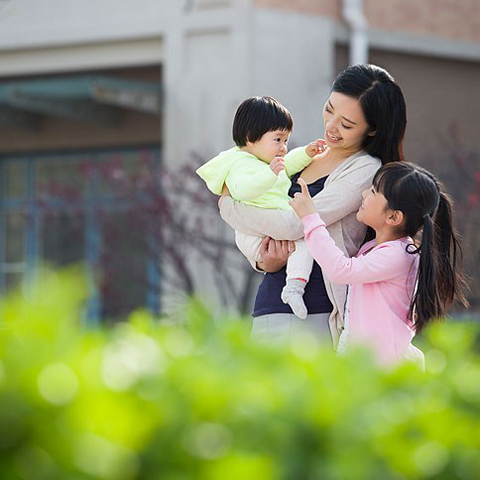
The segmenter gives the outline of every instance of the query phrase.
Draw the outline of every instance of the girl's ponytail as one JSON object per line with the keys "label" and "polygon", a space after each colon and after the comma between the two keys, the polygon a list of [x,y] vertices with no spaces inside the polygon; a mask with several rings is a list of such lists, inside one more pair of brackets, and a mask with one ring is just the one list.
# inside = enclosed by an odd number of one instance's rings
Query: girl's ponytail
{"label": "girl's ponytail", "polygon": [[403,212],[404,220],[399,233],[413,238],[421,230],[422,237],[420,246],[406,250],[412,254],[420,253],[416,288],[409,312],[409,317],[413,322],[418,333],[430,320],[443,316],[456,298],[467,307],[468,304],[463,293],[465,282],[460,270],[459,261],[461,257],[461,249],[453,225],[452,203],[450,197],[442,191],[441,183],[429,172],[420,166],[405,162],[393,162],[382,166],[377,172],[373,180],[375,190],[383,194],[388,202],[388,208]]}
{"label": "girl's ponytail", "polygon": [[410,307],[409,317],[414,319],[415,328],[418,333],[431,318],[440,316],[442,312],[440,297],[436,287],[436,280],[438,276],[436,261],[435,243],[434,239],[435,233],[435,228],[431,215],[427,214],[423,216],[423,225],[422,242],[418,250],[420,254],[416,292]]}
{"label": "girl's ponytail", "polygon": [[419,249],[420,257],[417,290],[412,303],[410,313],[415,312],[415,327],[417,332],[421,331],[427,322],[432,319],[444,315],[446,311],[453,303],[456,298],[466,306],[467,302],[463,293],[465,282],[460,272],[458,263],[461,256],[461,248],[453,226],[452,203],[450,197],[439,189],[439,184],[435,181],[439,190],[439,203],[433,218],[427,213],[423,218],[423,229],[421,245]]}

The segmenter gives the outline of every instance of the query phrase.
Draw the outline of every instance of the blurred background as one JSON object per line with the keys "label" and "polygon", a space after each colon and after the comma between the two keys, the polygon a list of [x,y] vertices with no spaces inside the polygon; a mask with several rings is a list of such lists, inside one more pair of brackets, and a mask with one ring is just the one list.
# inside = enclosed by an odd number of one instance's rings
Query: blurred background
{"label": "blurred background", "polygon": [[470,278],[470,316],[480,314],[480,19],[479,0],[203,0],[42,0],[0,0],[0,295],[29,281],[42,262],[57,267],[83,261],[90,284],[84,316],[93,322],[122,318],[140,306],[161,313],[181,295],[196,293],[239,310],[248,311],[259,277],[231,245],[232,231],[221,222],[212,197],[194,175],[194,168],[231,144],[231,125],[237,105],[249,95],[273,95],[290,109],[295,120],[291,146],[304,144],[321,135],[321,110],[335,76],[350,63],[371,62],[386,68],[396,78],[406,97],[408,118],[405,159],[425,166],[441,178],[456,202],[457,226],[464,238],[466,270]]}

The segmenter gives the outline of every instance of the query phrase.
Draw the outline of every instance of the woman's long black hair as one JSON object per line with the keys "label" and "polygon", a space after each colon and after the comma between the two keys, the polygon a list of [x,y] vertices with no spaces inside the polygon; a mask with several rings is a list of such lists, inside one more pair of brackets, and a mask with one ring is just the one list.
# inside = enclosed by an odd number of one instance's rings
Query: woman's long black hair
{"label": "woman's long black hair", "polygon": [[388,208],[401,211],[404,217],[401,233],[413,237],[422,230],[420,245],[416,248],[410,248],[409,253],[419,253],[420,257],[416,290],[410,308],[409,314],[418,333],[432,319],[443,316],[456,299],[467,305],[464,293],[465,282],[460,270],[461,248],[453,224],[452,201],[433,174],[421,167],[407,162],[394,162],[380,167],[373,180],[373,185],[376,191],[384,195],[388,203]]}
{"label": "woman's long black hair", "polygon": [[359,64],[348,67],[337,76],[332,85],[332,91],[344,94],[357,99],[360,104],[367,123],[375,135],[366,137],[362,147],[367,153],[380,159],[383,164],[396,161],[403,161],[403,143],[407,121],[405,100],[402,91],[391,75],[383,68],[370,64]]}

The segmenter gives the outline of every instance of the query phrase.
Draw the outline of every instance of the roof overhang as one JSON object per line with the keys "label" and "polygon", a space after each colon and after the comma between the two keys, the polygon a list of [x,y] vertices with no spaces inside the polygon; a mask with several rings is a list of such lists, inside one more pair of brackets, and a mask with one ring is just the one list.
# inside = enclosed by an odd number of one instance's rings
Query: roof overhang
{"label": "roof overhang", "polygon": [[0,84],[0,123],[19,127],[32,125],[31,118],[40,115],[54,116],[78,121],[114,125],[119,115],[119,108],[133,110],[157,116],[161,114],[161,85],[151,82],[129,80],[106,76],[73,76],[45,79],[13,81]]}

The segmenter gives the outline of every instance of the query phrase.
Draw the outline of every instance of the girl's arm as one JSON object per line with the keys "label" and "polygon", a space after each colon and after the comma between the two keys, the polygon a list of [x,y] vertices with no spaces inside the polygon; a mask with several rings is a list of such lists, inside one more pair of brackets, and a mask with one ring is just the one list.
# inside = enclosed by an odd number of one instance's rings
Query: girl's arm
{"label": "girl's arm", "polygon": [[349,258],[338,248],[326,229],[325,224],[316,212],[303,217],[302,221],[304,226],[306,244],[310,253],[320,266],[322,270],[333,283],[344,284],[357,284],[381,282],[397,277],[403,273],[408,267],[402,247],[397,243],[388,243],[382,244],[366,255],[358,257]]}
{"label": "girl's arm", "polygon": [[372,283],[391,279],[399,276],[405,268],[405,255],[397,243],[385,243],[371,251],[368,255],[352,258],[346,257],[342,251],[338,248],[326,229],[325,223],[315,211],[315,206],[309,193],[307,185],[303,179],[298,179],[301,186],[301,193],[296,193],[290,203],[295,212],[302,220],[304,227],[306,244],[310,253],[320,266],[324,272],[332,282],[341,284]]}

